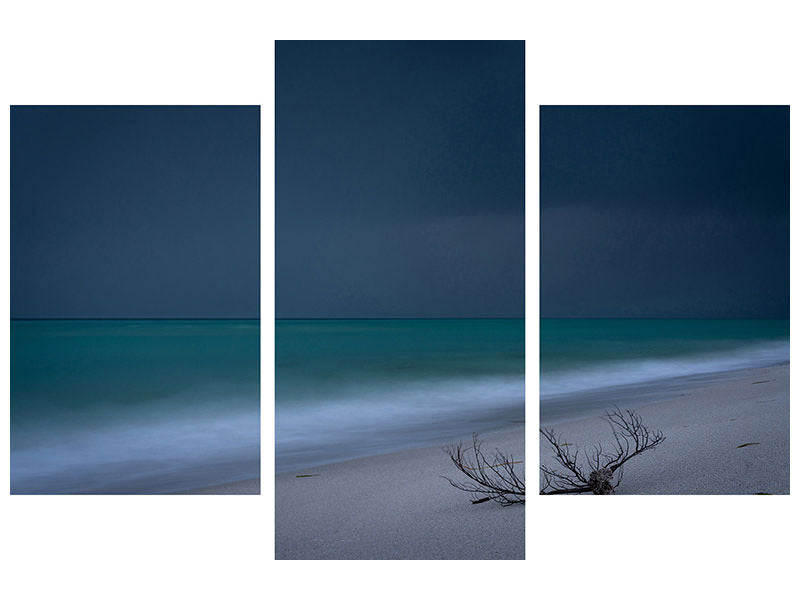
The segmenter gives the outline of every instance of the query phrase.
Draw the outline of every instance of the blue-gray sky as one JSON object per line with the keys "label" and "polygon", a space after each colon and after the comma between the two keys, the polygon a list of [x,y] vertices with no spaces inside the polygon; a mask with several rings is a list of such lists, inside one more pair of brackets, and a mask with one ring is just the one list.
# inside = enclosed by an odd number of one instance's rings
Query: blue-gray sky
{"label": "blue-gray sky", "polygon": [[787,318],[789,306],[789,107],[639,107],[542,107],[540,113],[541,183],[541,314],[545,317],[679,317],[702,318]]}
{"label": "blue-gray sky", "polygon": [[253,318],[259,315],[259,107],[107,107],[87,106],[83,107],[11,107],[11,318],[110,317]]}
{"label": "blue-gray sky", "polygon": [[278,317],[523,316],[524,310],[524,42],[384,42],[277,42],[276,47],[276,313]]}

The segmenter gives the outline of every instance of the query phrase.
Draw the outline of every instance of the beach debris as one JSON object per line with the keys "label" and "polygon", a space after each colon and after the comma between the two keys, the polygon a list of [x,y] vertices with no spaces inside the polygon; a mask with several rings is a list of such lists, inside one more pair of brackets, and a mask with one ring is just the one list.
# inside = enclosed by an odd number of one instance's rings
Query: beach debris
{"label": "beach debris", "polygon": [[542,485],[540,491],[542,495],[591,493],[597,495],[612,494],[621,483],[624,464],[632,458],[654,448],[662,443],[666,438],[661,430],[653,430],[646,426],[638,413],[629,409],[623,410],[616,408],[605,413],[604,419],[610,424],[614,441],[605,449],[601,443],[595,444],[591,449],[587,448],[581,452],[577,449],[570,449],[553,429],[540,429],[540,433],[553,450],[554,457],[559,466],[555,467],[541,465]]}
{"label": "beach debris", "polygon": [[299,475],[296,475],[297,478],[302,478],[319,476],[321,474],[303,474]]}
{"label": "beach debris", "polygon": [[737,446],[737,448],[741,448],[749,446],[760,445],[760,443],[756,442],[751,442],[749,443],[744,443]]}
{"label": "beach debris", "polygon": [[457,470],[467,477],[466,481],[453,479],[442,475],[454,488],[471,493],[473,505],[493,500],[503,506],[524,503],[525,491],[524,475],[517,472],[515,465],[520,464],[524,461],[514,459],[513,455],[507,455],[496,449],[492,458],[488,458],[482,451],[482,444],[477,433],[473,433],[472,447],[466,450],[460,441],[456,445],[444,447],[444,450]]}
{"label": "beach debris", "polygon": [[492,498],[488,496],[486,497],[480,498],[472,501],[472,504],[477,504],[492,500]]}
{"label": "beach debris", "polygon": [[[490,466],[495,467],[511,464],[520,464],[524,462],[522,461],[511,461],[513,462],[505,463],[500,463],[493,465]],[[470,470],[477,470],[480,468],[478,467],[464,467]]]}
{"label": "beach debris", "polygon": [[610,468],[601,468],[590,473],[588,482],[593,494],[600,495],[605,495],[613,493],[614,489],[613,480],[613,473]]}

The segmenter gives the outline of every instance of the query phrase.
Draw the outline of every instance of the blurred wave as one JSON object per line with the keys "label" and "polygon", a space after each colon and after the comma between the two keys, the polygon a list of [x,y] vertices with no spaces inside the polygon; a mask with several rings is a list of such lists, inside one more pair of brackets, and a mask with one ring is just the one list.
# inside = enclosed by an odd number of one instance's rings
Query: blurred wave
{"label": "blurred wave", "polygon": [[524,420],[524,322],[520,319],[388,319],[378,320],[277,321],[276,326],[276,471],[283,472],[331,462],[447,442],[473,433],[503,428]]}
{"label": "blurred wave", "polygon": [[11,492],[16,494],[171,493],[259,477],[259,327],[257,321],[96,321],[12,321],[11,466]]}
{"label": "blurred wave", "polygon": [[689,354],[679,357],[642,359],[619,361],[610,361],[599,365],[577,368],[552,374],[542,374],[540,381],[540,393],[543,398],[594,389],[634,384],[663,379],[693,375],[767,366],[789,361],[789,343],[786,341],[747,345],[730,351]]}

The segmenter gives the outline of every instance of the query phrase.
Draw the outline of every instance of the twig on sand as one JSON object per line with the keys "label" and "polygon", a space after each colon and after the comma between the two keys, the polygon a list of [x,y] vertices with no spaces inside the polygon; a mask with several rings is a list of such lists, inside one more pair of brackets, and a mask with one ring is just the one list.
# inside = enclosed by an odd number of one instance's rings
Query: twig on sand
{"label": "twig on sand", "polygon": [[460,490],[469,492],[473,498],[472,504],[476,504],[492,500],[504,506],[524,503],[525,491],[524,475],[516,472],[515,465],[524,462],[496,450],[491,461],[484,455],[478,435],[473,433],[472,447],[466,450],[461,443],[443,448],[456,468],[467,477],[469,481],[459,481],[443,476],[452,486]]}
{"label": "twig on sand", "polygon": [[[540,470],[544,481],[539,494],[561,494],[592,493],[598,495],[611,494],[621,483],[623,465],[632,458],[659,445],[666,439],[661,430],[651,430],[644,424],[641,417],[635,411],[616,409],[605,413],[605,419],[611,426],[614,442],[607,450],[599,442],[590,450],[585,448],[582,453],[577,449],[569,450],[570,444],[562,442],[559,436],[553,429],[545,428],[539,431],[551,447],[556,461],[560,467],[549,467],[541,464]],[[581,454],[585,460],[578,459]]]}

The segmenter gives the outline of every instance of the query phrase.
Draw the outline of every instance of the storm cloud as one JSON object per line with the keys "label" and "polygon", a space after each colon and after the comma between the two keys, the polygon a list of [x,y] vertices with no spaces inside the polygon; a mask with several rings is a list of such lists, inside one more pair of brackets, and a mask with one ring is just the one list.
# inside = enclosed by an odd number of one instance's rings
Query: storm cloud
{"label": "storm cloud", "polygon": [[541,314],[546,317],[628,317],[787,318],[789,302],[789,136],[787,107],[541,107]]}
{"label": "storm cloud", "polygon": [[11,108],[11,314],[17,318],[68,317],[220,318],[224,317],[251,318],[259,316],[259,107],[170,107],[35,106]]}
{"label": "storm cloud", "polygon": [[278,317],[522,316],[524,309],[524,44],[520,42],[278,42],[276,46],[276,312]]}

